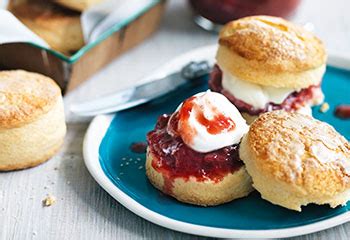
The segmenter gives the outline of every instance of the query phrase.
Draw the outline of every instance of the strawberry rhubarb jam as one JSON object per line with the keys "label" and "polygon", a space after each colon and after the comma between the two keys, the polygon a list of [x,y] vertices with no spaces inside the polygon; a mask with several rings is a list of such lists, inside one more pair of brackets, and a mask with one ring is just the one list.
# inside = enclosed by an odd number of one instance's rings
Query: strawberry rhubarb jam
{"label": "strawberry rhubarb jam", "polygon": [[280,104],[275,104],[271,102],[266,104],[265,108],[261,108],[259,109],[255,108],[251,105],[241,100],[236,98],[229,92],[222,87],[222,71],[216,64],[210,76],[209,84],[209,88],[213,91],[221,93],[231,101],[237,108],[241,112],[247,113],[251,115],[258,115],[262,113],[277,110],[295,111],[306,105],[306,103],[310,102],[315,96],[315,92],[319,91],[319,86],[311,86],[307,88],[292,93]]}
{"label": "strawberry rhubarb jam", "polygon": [[[238,151],[238,145],[232,145],[207,153],[200,153],[188,147],[182,140],[177,131],[177,128],[179,120],[179,114],[176,114],[172,117],[165,115],[160,116],[155,127],[155,129],[147,134],[147,140],[149,148],[149,152],[155,156],[152,163],[152,167],[157,171],[168,177],[168,179],[173,180],[176,178],[182,178],[187,180],[191,177],[195,177],[197,181],[212,180],[216,182],[221,181],[226,174],[232,173],[240,169],[243,165],[239,158]],[[168,191],[171,191],[171,182],[165,183],[165,185]],[[213,131],[219,131],[215,128],[208,127]],[[224,121],[223,125],[229,124]],[[170,130],[172,135],[167,132]]]}

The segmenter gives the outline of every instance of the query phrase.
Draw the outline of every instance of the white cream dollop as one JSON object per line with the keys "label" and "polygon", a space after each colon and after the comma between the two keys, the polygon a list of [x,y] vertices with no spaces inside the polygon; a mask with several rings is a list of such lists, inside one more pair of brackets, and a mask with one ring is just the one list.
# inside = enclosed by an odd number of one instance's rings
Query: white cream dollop
{"label": "white cream dollop", "polygon": [[207,153],[228,146],[239,143],[244,134],[248,132],[249,128],[246,122],[237,109],[226,97],[219,93],[208,91],[197,94],[180,105],[177,110],[172,116],[177,115],[179,119],[178,122],[177,131],[186,145],[198,152]]}
{"label": "white cream dollop", "polygon": [[225,69],[220,67],[222,71],[223,75],[222,80],[222,85],[224,89],[231,93],[234,97],[247,103],[253,106],[254,108],[259,109],[265,108],[265,105],[270,102],[277,104],[281,104],[287,97],[289,95],[295,91],[300,91],[300,89],[286,88],[277,88],[265,86],[260,85],[251,83],[238,78]]}
{"label": "white cream dollop", "polygon": [[296,110],[297,113],[298,111],[298,113],[310,116],[312,116],[312,110],[310,106],[308,105],[306,105]]}

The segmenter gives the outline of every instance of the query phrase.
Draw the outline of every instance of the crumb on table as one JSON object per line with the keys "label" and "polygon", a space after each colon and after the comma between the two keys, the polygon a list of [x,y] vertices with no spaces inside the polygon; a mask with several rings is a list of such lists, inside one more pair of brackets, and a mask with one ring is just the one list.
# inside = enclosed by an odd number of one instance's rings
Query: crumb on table
{"label": "crumb on table", "polygon": [[52,195],[48,195],[42,202],[42,203],[44,207],[48,207],[56,203],[56,198],[53,196]]}

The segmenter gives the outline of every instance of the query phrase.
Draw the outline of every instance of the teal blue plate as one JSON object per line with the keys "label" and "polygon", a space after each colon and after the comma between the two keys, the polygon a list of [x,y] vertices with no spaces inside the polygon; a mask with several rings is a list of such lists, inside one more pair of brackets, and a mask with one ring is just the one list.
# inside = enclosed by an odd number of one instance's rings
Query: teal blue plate
{"label": "teal blue plate", "polygon": [[[162,113],[172,113],[183,100],[208,88],[207,83],[208,76],[205,76],[197,87],[184,86],[178,91],[144,105],[112,115],[100,115],[93,120],[87,132],[83,146],[85,164],[96,181],[110,194],[118,201],[136,214],[159,225],[176,230],[199,235],[218,237],[288,237],[310,233],[335,226],[350,220],[350,202],[345,206],[333,209],[328,206],[321,206],[311,205],[304,207],[302,212],[296,212],[272,204],[262,199],[258,192],[253,192],[247,197],[214,207],[200,207],[182,203],[161,193],[150,184],[145,174],[145,154],[138,154],[130,151],[130,145],[135,142],[144,142],[148,131],[153,129],[157,119]],[[350,104],[350,72],[339,68],[327,67],[322,87],[330,107],[329,111],[321,114],[318,106],[312,110],[315,117],[332,125],[349,140],[350,138],[350,121],[336,118],[333,113],[335,108],[338,104]],[[212,63],[217,46],[206,46],[176,58],[171,62],[159,69],[151,78],[158,74],[164,74],[174,71],[192,60],[207,60]],[[350,66],[350,61],[333,56],[330,62],[339,66]]]}

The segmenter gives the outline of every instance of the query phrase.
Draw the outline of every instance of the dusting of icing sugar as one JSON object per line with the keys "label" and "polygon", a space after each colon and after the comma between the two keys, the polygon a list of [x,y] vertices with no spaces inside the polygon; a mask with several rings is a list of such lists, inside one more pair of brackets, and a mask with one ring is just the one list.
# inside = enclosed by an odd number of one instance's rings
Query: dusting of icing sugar
{"label": "dusting of icing sugar", "polygon": [[303,170],[303,162],[301,156],[303,156],[305,152],[305,150],[303,144],[300,142],[295,142],[290,144],[289,145],[290,153],[292,157],[291,156],[291,161],[288,162],[289,172],[289,176],[292,180],[296,180],[299,177],[301,177]]}
{"label": "dusting of icing sugar", "polygon": [[350,163],[349,159],[346,159],[343,155],[339,160],[339,162],[341,166],[341,167],[346,174],[349,175],[350,178]]}
{"label": "dusting of icing sugar", "polygon": [[300,131],[304,129],[305,128],[312,128],[313,124],[312,121],[310,121],[312,118],[308,116],[303,118],[298,118],[297,121],[293,119],[291,120],[293,121],[283,121],[282,124],[283,127]]}
{"label": "dusting of icing sugar", "polygon": [[[301,157],[305,152],[305,148],[303,142],[298,140],[298,134],[294,132],[288,134],[293,141],[289,141],[285,142],[286,132],[287,131],[283,130],[273,138],[271,142],[267,147],[267,151],[273,156],[279,156],[279,158],[275,160],[280,162],[280,158],[285,159],[291,159],[285,164],[284,173],[288,174],[286,175],[290,180],[294,181],[302,176],[303,168],[303,161]],[[277,171],[276,174],[282,174],[281,172]],[[281,143],[285,143],[282,146]]]}
{"label": "dusting of icing sugar", "polygon": [[[262,138],[260,142],[255,143],[256,150],[263,158],[265,164],[270,166],[273,170],[272,174],[281,179],[299,185],[299,184],[312,190],[314,182],[317,181],[327,184],[331,182],[335,184],[340,184],[344,187],[348,187],[350,183],[350,146],[347,140],[343,137],[330,125],[301,114],[288,114],[281,111],[277,111],[269,114],[274,114],[274,118],[261,119],[260,125],[254,126],[254,122],[251,128],[257,131],[253,134],[260,135],[267,131],[266,137]],[[321,177],[322,174],[318,175],[319,171],[324,171],[328,173]]]}
{"label": "dusting of icing sugar", "polygon": [[310,146],[310,154],[312,154],[315,158],[317,160],[321,163],[324,164],[329,163],[335,160],[334,157],[334,153],[329,151],[329,149],[324,145],[318,142]]}

